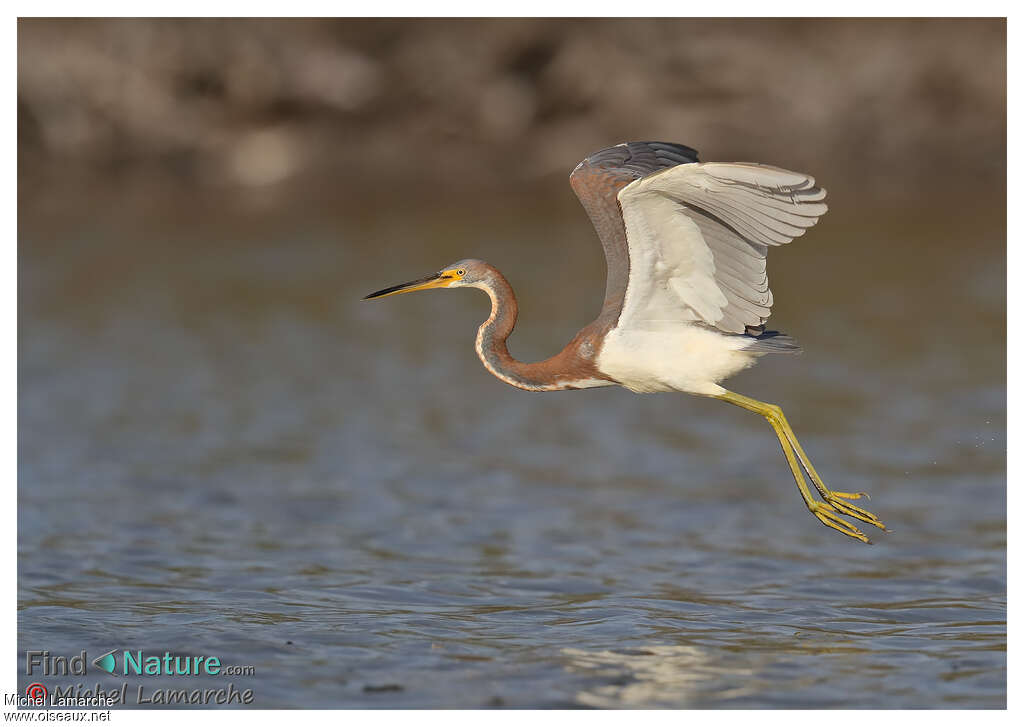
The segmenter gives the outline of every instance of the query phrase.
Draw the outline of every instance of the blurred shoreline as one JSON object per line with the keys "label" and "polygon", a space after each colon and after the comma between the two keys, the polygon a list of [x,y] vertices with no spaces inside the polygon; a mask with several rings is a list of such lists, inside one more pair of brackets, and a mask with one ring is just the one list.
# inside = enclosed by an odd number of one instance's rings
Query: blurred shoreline
{"label": "blurred shoreline", "polygon": [[658,138],[690,144],[708,160],[750,160],[810,171],[833,190],[847,185],[861,196],[896,202],[945,190],[990,195],[1006,174],[1006,28],[1004,19],[935,20],[655,20],[27,20],[19,20],[18,142],[21,209],[48,195],[127,194],[138,185],[273,200],[342,198],[362,203],[392,196],[434,199],[500,194],[527,185],[563,190],[567,173],[590,151],[628,139]]}

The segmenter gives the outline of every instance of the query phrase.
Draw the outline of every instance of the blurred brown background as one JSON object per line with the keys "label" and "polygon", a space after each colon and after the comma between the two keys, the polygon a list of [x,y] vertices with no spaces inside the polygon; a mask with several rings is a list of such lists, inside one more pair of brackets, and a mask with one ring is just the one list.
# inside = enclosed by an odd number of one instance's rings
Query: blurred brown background
{"label": "blurred brown background", "polygon": [[64,181],[73,187],[138,181],[138,175],[190,188],[289,190],[329,188],[336,197],[399,187],[425,194],[495,190],[526,184],[562,185],[576,162],[589,151],[632,138],[683,142],[700,150],[704,159],[761,161],[813,172],[831,188],[848,184],[885,199],[915,197],[922,186],[953,192],[999,181],[1005,172],[1006,100],[1005,22],[1001,19],[953,20],[683,20],[233,20],[22,20],[19,24],[19,160],[23,183]]}

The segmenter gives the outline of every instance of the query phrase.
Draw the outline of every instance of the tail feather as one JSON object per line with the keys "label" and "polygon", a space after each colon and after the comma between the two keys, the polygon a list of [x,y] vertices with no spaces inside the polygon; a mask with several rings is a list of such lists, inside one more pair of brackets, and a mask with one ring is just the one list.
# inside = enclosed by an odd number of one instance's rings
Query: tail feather
{"label": "tail feather", "polygon": [[745,350],[756,353],[773,353],[796,354],[802,352],[802,347],[792,336],[776,331],[764,331],[754,334],[757,329],[752,329],[745,335],[754,340]]}

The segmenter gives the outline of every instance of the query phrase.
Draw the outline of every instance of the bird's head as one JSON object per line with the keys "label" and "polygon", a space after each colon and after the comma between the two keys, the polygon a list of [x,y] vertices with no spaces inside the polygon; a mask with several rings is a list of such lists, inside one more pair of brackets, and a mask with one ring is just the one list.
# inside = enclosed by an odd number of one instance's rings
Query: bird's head
{"label": "bird's head", "polygon": [[440,288],[450,288],[470,286],[474,286],[485,280],[491,267],[479,260],[467,259],[454,263],[440,271],[419,279],[382,289],[365,296],[364,300],[379,298],[403,293]]}

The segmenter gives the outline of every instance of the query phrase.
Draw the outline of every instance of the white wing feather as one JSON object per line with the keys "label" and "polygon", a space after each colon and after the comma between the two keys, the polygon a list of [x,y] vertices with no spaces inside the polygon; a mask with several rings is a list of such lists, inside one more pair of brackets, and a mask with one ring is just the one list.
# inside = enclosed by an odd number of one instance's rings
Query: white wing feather
{"label": "white wing feather", "polygon": [[824,191],[807,175],[764,165],[740,163],[695,163],[676,166],[637,180],[622,189],[618,195],[624,219],[630,259],[629,281],[618,327],[658,331],[683,321],[701,322],[727,332],[743,333],[747,326],[759,326],[767,320],[773,301],[767,279],[765,259],[768,247],[785,244],[804,234],[827,210]]}

